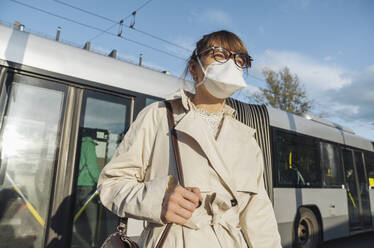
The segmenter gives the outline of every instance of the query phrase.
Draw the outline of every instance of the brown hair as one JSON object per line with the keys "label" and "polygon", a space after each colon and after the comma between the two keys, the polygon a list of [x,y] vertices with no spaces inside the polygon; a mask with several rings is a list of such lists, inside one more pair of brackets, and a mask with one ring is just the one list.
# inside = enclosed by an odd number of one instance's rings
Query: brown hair
{"label": "brown hair", "polygon": [[[248,55],[248,52],[244,44],[240,38],[232,32],[226,30],[223,30],[204,35],[196,44],[196,47],[189,58],[188,58],[186,67],[183,74],[183,78],[186,78],[189,73],[189,66],[192,61],[198,61],[195,54],[195,50],[197,50],[197,55],[201,51],[213,46],[221,46],[227,49],[236,53],[243,53]],[[247,68],[245,71],[247,72]]]}

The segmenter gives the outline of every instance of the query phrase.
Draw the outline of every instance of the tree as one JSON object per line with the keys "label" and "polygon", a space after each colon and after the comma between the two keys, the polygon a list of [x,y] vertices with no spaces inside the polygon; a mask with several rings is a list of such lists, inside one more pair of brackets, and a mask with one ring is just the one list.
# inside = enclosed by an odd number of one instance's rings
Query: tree
{"label": "tree", "polygon": [[260,92],[255,93],[253,94],[254,100],[258,103],[267,105],[292,113],[300,115],[300,114],[308,112],[312,107],[312,101],[307,98],[305,89],[300,83],[298,76],[296,74],[292,75],[287,67],[285,67],[278,72],[272,70],[267,68],[263,70],[263,74],[266,79],[266,88],[260,88]]}

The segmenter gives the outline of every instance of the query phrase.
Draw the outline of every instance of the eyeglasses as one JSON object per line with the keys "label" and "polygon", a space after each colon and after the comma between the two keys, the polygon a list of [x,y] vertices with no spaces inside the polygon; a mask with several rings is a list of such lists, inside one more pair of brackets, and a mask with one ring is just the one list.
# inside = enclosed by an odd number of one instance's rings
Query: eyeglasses
{"label": "eyeglasses", "polygon": [[[235,53],[235,54],[222,47],[212,46],[200,52],[198,55],[200,55],[204,53],[212,50],[212,54],[214,59],[218,62],[223,63],[227,62],[232,56],[236,65],[241,68],[250,68],[251,66],[251,61],[253,61],[253,59],[249,55],[242,53]],[[197,56],[197,52],[195,50],[195,52]]]}

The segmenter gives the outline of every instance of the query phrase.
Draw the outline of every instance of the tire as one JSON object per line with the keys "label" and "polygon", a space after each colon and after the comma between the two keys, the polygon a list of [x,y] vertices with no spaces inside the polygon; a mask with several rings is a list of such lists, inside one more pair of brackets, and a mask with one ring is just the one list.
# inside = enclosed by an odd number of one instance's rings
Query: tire
{"label": "tire", "polygon": [[300,208],[298,212],[297,216],[295,220],[294,231],[294,243],[293,248],[317,248],[321,241],[321,232],[319,223],[313,211],[307,208]]}

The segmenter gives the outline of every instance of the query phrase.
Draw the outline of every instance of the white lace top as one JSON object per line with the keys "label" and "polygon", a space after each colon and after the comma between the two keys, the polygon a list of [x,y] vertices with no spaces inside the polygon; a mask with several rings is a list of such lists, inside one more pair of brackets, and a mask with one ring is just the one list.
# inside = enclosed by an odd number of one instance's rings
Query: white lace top
{"label": "white lace top", "polygon": [[191,102],[192,107],[193,105],[193,110],[197,112],[207,124],[208,127],[214,137],[217,138],[217,137],[222,125],[223,116],[223,112],[211,113],[203,109],[199,108],[198,108]]}

